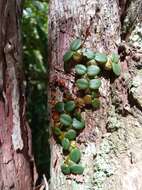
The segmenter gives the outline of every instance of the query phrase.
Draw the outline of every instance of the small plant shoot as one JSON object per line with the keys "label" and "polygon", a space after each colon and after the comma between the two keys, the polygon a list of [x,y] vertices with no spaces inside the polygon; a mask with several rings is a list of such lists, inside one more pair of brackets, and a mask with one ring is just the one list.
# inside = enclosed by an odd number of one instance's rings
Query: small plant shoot
{"label": "small plant shoot", "polygon": [[84,167],[79,164],[75,164],[71,166],[70,169],[71,173],[75,174],[79,174],[79,175],[83,174],[84,170]]}
{"label": "small plant shoot", "polygon": [[[81,151],[76,140],[78,135],[85,127],[85,122],[83,116],[82,118],[82,113],[87,109],[92,109],[92,111],[95,111],[101,107],[100,88],[102,84],[101,77],[103,77],[104,71],[113,73],[114,76],[119,77],[121,73],[121,67],[119,57],[115,52],[109,55],[101,52],[95,52],[91,49],[84,47],[85,42],[78,38],[72,41],[69,48],[63,57],[64,64],[64,68],[68,67],[68,63],[73,63],[73,68],[74,66],[73,72],[75,72],[74,83],[72,88],[76,88],[75,89],[75,94],[74,94],[74,89],[71,89],[70,94],[75,96],[68,96],[68,92],[64,91],[63,98],[63,102],[57,102],[53,108],[53,115],[52,113],[53,125],[54,125],[52,130],[55,138],[56,138],[62,147],[64,157],[65,157],[64,163],[61,166],[61,170],[64,175],[68,175],[72,174],[77,175],[82,175],[85,168],[80,164],[81,156]],[[60,90],[63,92],[63,89]]]}
{"label": "small plant shoot", "polygon": [[72,161],[76,163],[78,163],[80,161],[81,157],[81,153],[79,149],[77,148],[76,148],[72,150],[69,156]]}
{"label": "small plant shoot", "polygon": [[75,71],[77,75],[84,75],[87,71],[87,70],[86,66],[85,66],[81,64],[77,64],[75,67]]}
{"label": "small plant shoot", "polygon": [[72,123],[72,119],[70,115],[66,114],[61,114],[60,119],[60,123],[65,126],[70,126]]}
{"label": "small plant shoot", "polygon": [[95,58],[95,52],[91,51],[93,50],[88,49],[84,49],[83,55],[88,59],[91,60]]}
{"label": "small plant shoot", "polygon": [[66,175],[70,174],[70,168],[67,164],[63,164],[61,167],[61,171]]}
{"label": "small plant shoot", "polygon": [[80,39],[77,39],[73,40],[70,46],[70,48],[73,52],[74,51],[78,50],[81,46],[81,40]]}
{"label": "small plant shoot", "polygon": [[81,90],[87,89],[89,86],[88,80],[83,78],[79,79],[76,81],[76,83],[77,87]]}
{"label": "small plant shoot", "polygon": [[95,57],[96,62],[101,63],[106,63],[107,61],[107,56],[105,54],[101,53],[97,53],[96,52]]}
{"label": "small plant shoot", "polygon": [[84,122],[82,121],[80,121],[75,118],[73,118],[73,124],[72,125],[74,129],[79,130],[83,129],[84,127]]}
{"label": "small plant shoot", "polygon": [[77,132],[75,130],[71,129],[69,129],[65,134],[65,138],[69,139],[70,141],[75,139],[77,134]]}
{"label": "small plant shoot", "polygon": [[56,102],[55,109],[56,111],[60,113],[63,112],[64,112],[64,103],[62,102],[58,102],[57,104]]}
{"label": "small plant shoot", "polygon": [[90,65],[89,67],[88,65],[87,72],[88,76],[94,77],[95,76],[99,75],[101,70],[100,69],[97,65]]}
{"label": "small plant shoot", "polygon": [[120,64],[113,62],[112,63],[112,67],[113,71],[116,76],[120,76],[121,72],[121,68]]}
{"label": "small plant shoot", "polygon": [[93,79],[89,81],[89,88],[93,90],[99,89],[101,85],[101,80],[99,79]]}
{"label": "small plant shoot", "polygon": [[72,112],[75,108],[76,106],[74,101],[69,101],[65,103],[65,111],[68,112]]}
{"label": "small plant shoot", "polygon": [[64,150],[68,150],[70,146],[70,141],[66,138],[65,137],[62,141],[62,146]]}
{"label": "small plant shoot", "polygon": [[63,58],[64,62],[69,62],[67,61],[71,60],[72,57],[74,53],[73,51],[69,50],[69,51],[65,53]]}

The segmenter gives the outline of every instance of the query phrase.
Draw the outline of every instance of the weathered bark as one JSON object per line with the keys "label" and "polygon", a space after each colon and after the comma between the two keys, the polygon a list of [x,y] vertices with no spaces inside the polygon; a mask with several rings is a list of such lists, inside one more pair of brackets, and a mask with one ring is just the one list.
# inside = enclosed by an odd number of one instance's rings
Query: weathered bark
{"label": "weathered bark", "polygon": [[137,24],[137,23],[142,21],[142,13],[141,15],[142,9],[142,1],[140,0],[123,0],[125,1],[120,1],[121,9],[122,10],[121,13],[122,32],[121,36],[123,40],[127,41],[129,38],[132,32],[135,28]]}
{"label": "weathered bark", "polygon": [[31,156],[30,152],[31,148],[31,140],[30,131],[26,123],[25,114],[25,100],[23,88],[23,75],[21,58],[21,53],[20,26],[20,16],[21,12],[20,5],[21,1],[13,0],[8,1],[0,0],[0,190],[11,190],[9,189],[17,190],[32,190],[32,179]]}
{"label": "weathered bark", "polygon": [[[55,140],[51,136],[51,173],[50,190],[76,190],[74,189],[83,190],[118,190],[122,189],[125,190],[132,189],[138,190],[142,189],[141,176],[141,161],[142,155],[141,148],[142,140],[141,141],[142,133],[141,124],[142,118],[140,93],[141,77],[138,73],[137,78],[133,78],[137,73],[136,64],[131,58],[131,54],[127,55],[125,53],[121,62],[122,68],[122,74],[118,79],[114,80],[109,76],[104,75],[102,78],[103,83],[100,90],[101,96],[101,108],[97,111],[86,111],[85,114],[86,127],[77,140],[83,155],[81,161],[85,168],[84,175],[79,177],[77,176],[72,176],[68,179],[61,173],[60,166],[63,160],[61,148],[60,146],[56,144]],[[55,75],[66,80],[70,89],[72,90],[74,78],[71,74],[63,75],[63,56],[69,46],[71,39],[81,36],[88,26],[92,17],[93,23],[91,26],[91,35],[87,41],[87,46],[95,51],[102,51],[108,53],[117,52],[118,45],[121,41],[120,33],[121,27],[120,19],[121,15],[120,8],[117,0],[71,0],[53,0],[50,2],[49,13],[49,26],[48,47],[50,70],[50,81],[52,82]],[[62,99],[62,93],[56,86],[56,93],[51,89],[49,92],[49,98],[53,99],[53,94],[58,100]],[[120,53],[123,48],[119,48]]]}

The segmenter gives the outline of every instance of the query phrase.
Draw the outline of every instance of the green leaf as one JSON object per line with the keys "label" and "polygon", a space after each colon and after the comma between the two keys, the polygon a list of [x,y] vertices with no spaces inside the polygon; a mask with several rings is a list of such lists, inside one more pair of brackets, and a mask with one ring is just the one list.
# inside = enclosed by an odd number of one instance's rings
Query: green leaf
{"label": "green leaf", "polygon": [[80,75],[84,75],[86,73],[87,69],[84,65],[80,64],[78,64],[75,66],[75,70],[76,74]]}
{"label": "green leaf", "polygon": [[60,128],[56,127],[53,128],[53,133],[58,136],[61,135],[62,132]]}
{"label": "green leaf", "polygon": [[111,58],[112,62],[117,63],[119,62],[119,55],[115,53],[112,53]]}
{"label": "green leaf", "polygon": [[72,123],[72,119],[70,115],[66,114],[61,114],[60,117],[60,123],[64,125],[65,126],[70,126]]}
{"label": "green leaf", "polygon": [[95,52],[93,52],[93,51],[89,49],[85,49],[85,52],[84,50],[83,55],[87,57],[87,59],[91,60],[95,58]]}
{"label": "green leaf", "polygon": [[94,98],[92,101],[92,106],[95,108],[99,108],[100,106],[100,100],[98,98]]}
{"label": "green leaf", "polygon": [[64,150],[68,150],[70,146],[70,141],[66,138],[64,138],[61,143]]}
{"label": "green leaf", "polygon": [[82,90],[87,89],[89,84],[88,85],[88,80],[86,79],[81,78],[83,79],[78,79],[76,82],[77,87]]}
{"label": "green leaf", "polygon": [[55,110],[60,113],[64,111],[64,103],[62,102],[57,102],[55,105]]}
{"label": "green leaf", "polygon": [[68,51],[64,54],[63,59],[64,60],[62,61],[67,62],[72,58],[74,52],[72,51]]}
{"label": "green leaf", "polygon": [[94,90],[99,89],[99,88],[101,85],[101,80],[99,79],[93,79],[89,81],[89,88]]}
{"label": "green leaf", "polygon": [[77,134],[75,130],[71,129],[70,129],[65,133],[65,137],[69,139],[70,140],[74,140],[75,139]]}
{"label": "green leaf", "polygon": [[65,111],[70,112],[72,112],[75,108],[76,106],[74,101],[67,101],[69,102],[65,103]]}
{"label": "green leaf", "polygon": [[79,164],[72,164],[74,165],[70,166],[70,172],[74,174],[81,174],[79,175],[83,174],[84,170],[84,167]]}
{"label": "green leaf", "polygon": [[91,65],[87,67],[87,72],[88,76],[95,76],[99,74],[101,70],[100,69],[97,65]]}
{"label": "green leaf", "polygon": [[75,118],[73,118],[73,122],[72,125],[74,129],[79,130],[84,128],[85,126],[83,119],[82,121],[80,121]]}
{"label": "green leaf", "polygon": [[69,158],[70,156],[70,158],[73,162],[78,163],[79,162],[81,157],[81,153],[79,149],[78,148],[74,148],[70,153]]}
{"label": "green leaf", "polygon": [[95,60],[100,63],[106,63],[107,61],[107,56],[105,54],[101,53],[96,53],[95,56]]}
{"label": "green leaf", "polygon": [[78,50],[81,46],[81,40],[80,39],[77,39],[73,40],[70,46],[70,48],[73,52],[74,51]]}
{"label": "green leaf", "polygon": [[114,73],[116,76],[120,76],[121,72],[121,65],[118,63],[112,62],[112,69]]}
{"label": "green leaf", "polygon": [[62,173],[66,174],[64,175],[70,174],[70,168],[67,164],[63,164],[62,166],[61,164],[61,169]]}

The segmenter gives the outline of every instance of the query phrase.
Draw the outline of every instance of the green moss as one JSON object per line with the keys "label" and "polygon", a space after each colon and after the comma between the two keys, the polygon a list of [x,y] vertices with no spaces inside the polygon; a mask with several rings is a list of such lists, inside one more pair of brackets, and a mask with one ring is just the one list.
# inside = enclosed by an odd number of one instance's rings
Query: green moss
{"label": "green moss", "polygon": [[132,84],[130,88],[130,92],[135,100],[136,100],[140,107],[142,107],[142,94],[141,96],[142,92],[142,87],[141,89],[142,85],[142,75],[140,72],[133,78],[132,83]]}
{"label": "green moss", "polygon": [[104,139],[101,144],[100,147],[101,152],[103,152],[103,154],[107,154],[110,153],[111,149],[112,151],[113,146],[111,142],[106,139]]}
{"label": "green moss", "polygon": [[96,179],[94,181],[95,185],[95,189],[99,189],[103,187],[103,182],[106,178],[106,176],[104,172],[102,171],[97,171],[95,174],[94,178]]}
{"label": "green moss", "polygon": [[107,130],[111,132],[118,130],[121,126],[121,121],[120,123],[119,117],[115,110],[115,108],[116,107],[112,106],[109,112],[109,114],[107,124]]}
{"label": "green moss", "polygon": [[[138,23],[131,34],[130,38],[129,39],[129,40],[133,45],[138,47],[141,48],[142,48],[142,37],[141,39],[142,33],[142,26],[141,22],[139,23]],[[130,20],[128,18],[127,22],[128,20],[128,24]]]}
{"label": "green moss", "polygon": [[101,190],[102,188],[103,190],[103,185],[107,177],[109,177],[114,174],[114,166],[110,163],[110,159],[109,154],[113,148],[113,146],[111,142],[112,141],[110,141],[106,138],[105,137],[102,141],[101,145],[94,163],[94,177],[93,182],[95,189]]}

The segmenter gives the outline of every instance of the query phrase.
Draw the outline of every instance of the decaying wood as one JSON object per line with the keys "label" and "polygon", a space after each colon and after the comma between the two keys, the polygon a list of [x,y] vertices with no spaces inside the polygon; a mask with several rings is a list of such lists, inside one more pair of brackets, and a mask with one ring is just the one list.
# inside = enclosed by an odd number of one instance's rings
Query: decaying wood
{"label": "decaying wood", "polygon": [[7,190],[11,189],[16,190],[25,190],[23,189],[32,190],[32,172],[33,168],[31,149],[31,137],[29,128],[26,123],[25,114],[25,101],[23,83],[21,48],[20,31],[20,16],[21,12],[20,5],[21,1],[12,0],[8,1],[0,0],[0,190]]}

